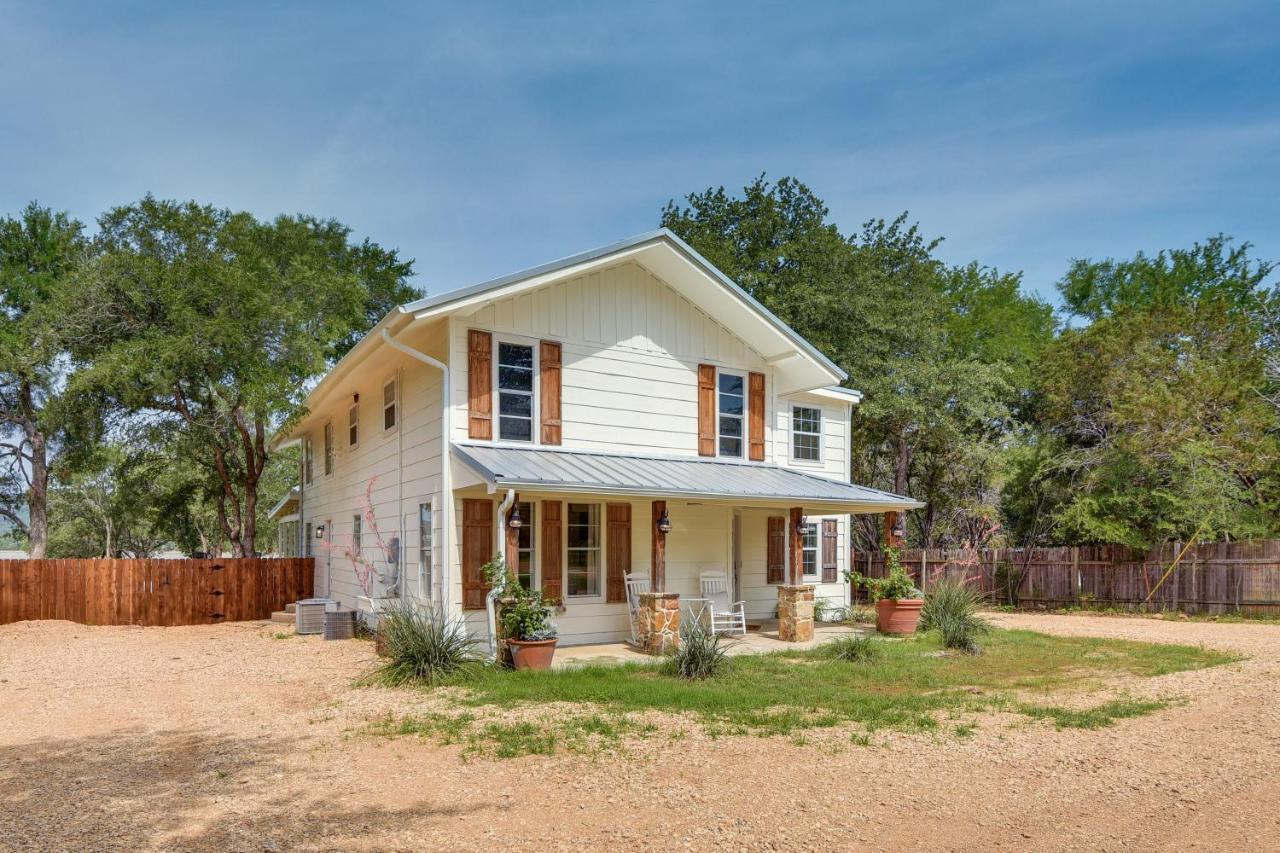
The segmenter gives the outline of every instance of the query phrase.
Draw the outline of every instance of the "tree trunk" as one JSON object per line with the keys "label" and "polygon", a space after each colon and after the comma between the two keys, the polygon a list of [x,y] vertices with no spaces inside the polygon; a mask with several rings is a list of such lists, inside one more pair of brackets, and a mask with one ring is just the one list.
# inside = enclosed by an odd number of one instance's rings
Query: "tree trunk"
{"label": "tree trunk", "polygon": [[34,559],[44,559],[47,553],[48,533],[47,501],[48,497],[48,467],[46,438],[37,425],[34,397],[30,383],[23,381],[20,390],[23,421],[22,425],[31,453],[31,475],[28,493],[28,535],[30,556]]}

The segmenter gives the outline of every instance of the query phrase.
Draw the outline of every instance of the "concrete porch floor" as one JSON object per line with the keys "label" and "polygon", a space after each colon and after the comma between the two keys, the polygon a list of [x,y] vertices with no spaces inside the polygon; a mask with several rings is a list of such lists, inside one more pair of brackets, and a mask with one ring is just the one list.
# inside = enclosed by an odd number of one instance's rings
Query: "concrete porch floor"
{"label": "concrete porch floor", "polygon": [[[777,620],[757,620],[761,627],[760,631],[748,631],[745,637],[729,637],[728,655],[757,654],[780,651],[809,649],[843,635],[875,633],[871,626],[852,626],[840,623],[815,623],[814,640],[801,643],[787,642],[777,639]],[[557,647],[553,667],[562,667],[600,664],[639,663],[656,663],[660,658],[639,652],[627,642]]]}

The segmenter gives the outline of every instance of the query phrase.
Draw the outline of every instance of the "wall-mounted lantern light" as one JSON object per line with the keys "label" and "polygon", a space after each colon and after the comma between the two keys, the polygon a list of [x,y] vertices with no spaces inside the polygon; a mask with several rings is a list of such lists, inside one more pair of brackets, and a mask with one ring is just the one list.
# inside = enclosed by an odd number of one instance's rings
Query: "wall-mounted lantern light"
{"label": "wall-mounted lantern light", "polygon": [[325,525],[321,524],[316,526],[315,531],[315,539],[324,539]]}
{"label": "wall-mounted lantern light", "polygon": [[801,534],[807,534],[813,531],[815,525],[806,517],[802,517],[798,526],[797,529]]}
{"label": "wall-mounted lantern light", "polygon": [[895,521],[892,529],[892,533],[895,539],[902,542],[906,537],[906,527],[904,514],[899,513]]}
{"label": "wall-mounted lantern light", "polygon": [[519,510],[519,506],[517,504],[512,510],[509,516],[508,525],[511,529],[519,530],[523,525],[523,520]]}
{"label": "wall-mounted lantern light", "polygon": [[670,532],[671,528],[671,522],[667,510],[664,508],[656,524],[657,530],[664,535]]}

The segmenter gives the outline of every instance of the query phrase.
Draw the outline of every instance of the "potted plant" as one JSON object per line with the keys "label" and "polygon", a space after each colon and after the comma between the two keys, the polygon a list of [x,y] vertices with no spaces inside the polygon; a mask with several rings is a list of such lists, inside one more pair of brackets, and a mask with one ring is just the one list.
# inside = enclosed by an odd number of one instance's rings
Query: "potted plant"
{"label": "potted plant", "polygon": [[850,582],[865,588],[876,609],[876,628],[881,633],[897,635],[910,635],[916,631],[924,601],[923,593],[918,589],[902,567],[898,549],[889,547],[884,550],[886,566],[888,570],[886,577],[880,578],[867,577],[855,572],[847,572]]}
{"label": "potted plant", "polygon": [[509,570],[501,556],[495,556],[483,569],[485,577],[498,592],[499,616],[505,644],[510,653],[512,666],[516,669],[546,670],[551,667],[558,636],[552,617],[554,603],[545,598],[539,590],[532,590],[524,588]]}

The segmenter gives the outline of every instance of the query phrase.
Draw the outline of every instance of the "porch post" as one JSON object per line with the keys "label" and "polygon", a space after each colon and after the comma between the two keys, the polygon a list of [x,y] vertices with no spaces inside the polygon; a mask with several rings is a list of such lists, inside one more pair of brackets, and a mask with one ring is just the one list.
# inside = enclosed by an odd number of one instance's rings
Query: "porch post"
{"label": "porch post", "polygon": [[513,575],[517,573],[517,568],[514,564],[517,558],[518,548],[518,531],[510,526],[510,518],[517,510],[520,498],[518,491],[513,498],[512,505],[504,517],[500,519],[503,529],[503,540],[504,544],[503,557],[507,565],[508,572]]}
{"label": "porch post", "polygon": [[902,544],[896,532],[898,515],[897,511],[890,511],[883,514],[883,539],[885,547],[898,548]]}
{"label": "porch post", "polygon": [[808,642],[814,638],[814,612],[815,586],[803,584],[803,537],[799,528],[803,522],[803,507],[790,508],[789,565],[786,583],[778,586],[778,639],[788,642]]}
{"label": "porch post", "polygon": [[665,592],[665,538],[666,534],[659,530],[658,523],[666,509],[666,501],[656,500],[652,502],[651,515],[651,591],[655,593]]}
{"label": "porch post", "polygon": [[792,585],[798,585],[802,583],[803,577],[803,539],[800,529],[803,518],[803,507],[792,507],[790,511],[789,568],[788,583]]}

